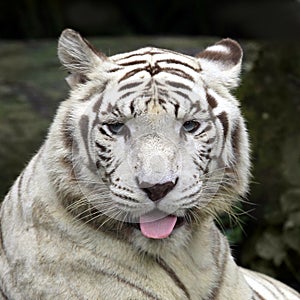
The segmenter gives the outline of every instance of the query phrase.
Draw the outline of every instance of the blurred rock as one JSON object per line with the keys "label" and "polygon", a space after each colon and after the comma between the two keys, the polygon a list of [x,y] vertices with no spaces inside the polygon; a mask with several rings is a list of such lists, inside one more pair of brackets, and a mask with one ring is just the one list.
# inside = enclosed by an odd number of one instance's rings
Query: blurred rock
{"label": "blurred rock", "polygon": [[295,188],[287,190],[281,197],[280,200],[282,211],[287,214],[290,213],[292,213],[296,211],[300,211],[300,185],[299,183],[299,188]]}
{"label": "blurred rock", "polygon": [[[300,133],[298,132],[299,133],[293,136],[290,136],[284,140],[284,143],[282,148],[282,152],[283,158],[282,165],[283,173],[287,181],[293,185],[300,186]],[[299,204],[300,202],[300,194],[298,198],[299,200]]]}

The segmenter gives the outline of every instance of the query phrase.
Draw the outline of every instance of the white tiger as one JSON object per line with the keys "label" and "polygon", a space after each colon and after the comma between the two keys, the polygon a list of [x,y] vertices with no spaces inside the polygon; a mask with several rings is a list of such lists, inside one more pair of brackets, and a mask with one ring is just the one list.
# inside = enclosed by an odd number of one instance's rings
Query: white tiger
{"label": "white tiger", "polygon": [[232,258],[227,240],[214,225],[213,219],[220,212],[229,211],[234,200],[247,191],[249,171],[249,154],[247,133],[237,100],[229,92],[237,86],[241,66],[242,50],[236,42],[226,39],[206,49],[195,58],[170,51],[150,47],[110,57],[98,52],[76,32],[68,29],[61,34],[58,49],[59,60],[71,72],[67,80],[71,88],[70,98],[61,104],[44,144],[18,178],[6,197],[1,208],[0,269],[0,299],[18,300],[51,299],[191,299],[242,299],[300,299],[297,292],[267,276],[243,269],[237,266]]}

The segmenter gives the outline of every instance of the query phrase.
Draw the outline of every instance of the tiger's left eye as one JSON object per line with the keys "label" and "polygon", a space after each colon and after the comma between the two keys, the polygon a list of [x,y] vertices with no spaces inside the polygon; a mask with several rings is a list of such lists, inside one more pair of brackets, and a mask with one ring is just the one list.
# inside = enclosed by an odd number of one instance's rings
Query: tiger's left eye
{"label": "tiger's left eye", "polygon": [[200,124],[199,122],[191,120],[192,121],[187,121],[183,124],[183,128],[185,132],[192,133],[194,132],[199,128]]}
{"label": "tiger's left eye", "polygon": [[112,132],[110,133],[116,134],[120,134],[124,126],[124,124],[122,123],[110,123],[112,124],[107,124],[108,129]]}

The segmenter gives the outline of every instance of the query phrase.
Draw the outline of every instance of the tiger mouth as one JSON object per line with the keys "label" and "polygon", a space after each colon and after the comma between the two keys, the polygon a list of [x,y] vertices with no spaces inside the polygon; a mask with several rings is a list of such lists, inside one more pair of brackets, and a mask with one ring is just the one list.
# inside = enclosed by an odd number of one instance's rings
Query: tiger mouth
{"label": "tiger mouth", "polygon": [[150,220],[152,219],[147,218],[147,214],[145,218],[145,216],[140,217],[140,222],[132,223],[131,222],[132,227],[133,227],[141,232],[146,238],[155,239],[164,239],[170,236],[173,232],[175,230],[181,227],[185,224],[186,224],[186,219],[183,217],[178,217],[174,215],[166,215],[158,219]]}
{"label": "tiger mouth", "polygon": [[182,226],[186,223],[186,221],[184,217],[177,217],[177,221],[175,225],[174,229],[176,229]]}
{"label": "tiger mouth", "polygon": [[[182,226],[187,223],[186,219],[183,217],[177,217],[177,219],[176,223],[174,227],[174,229],[176,229]],[[136,229],[140,230],[140,224],[139,222],[135,222],[131,223],[132,222],[126,222],[129,226],[134,227]]]}

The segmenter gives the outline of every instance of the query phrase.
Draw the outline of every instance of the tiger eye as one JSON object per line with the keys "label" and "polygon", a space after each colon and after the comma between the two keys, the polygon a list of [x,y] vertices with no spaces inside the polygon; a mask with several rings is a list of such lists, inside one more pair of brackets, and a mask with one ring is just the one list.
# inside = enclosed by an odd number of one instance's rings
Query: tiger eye
{"label": "tiger eye", "polygon": [[183,128],[185,132],[192,133],[193,133],[200,127],[200,123],[196,121],[190,120],[192,121],[187,121],[183,124]]}
{"label": "tiger eye", "polygon": [[112,124],[107,124],[108,129],[112,132],[110,133],[116,134],[120,134],[123,128],[124,128],[124,124],[122,123],[110,123]]}

